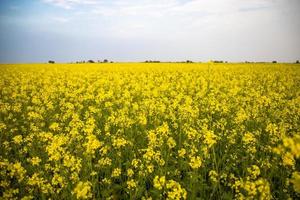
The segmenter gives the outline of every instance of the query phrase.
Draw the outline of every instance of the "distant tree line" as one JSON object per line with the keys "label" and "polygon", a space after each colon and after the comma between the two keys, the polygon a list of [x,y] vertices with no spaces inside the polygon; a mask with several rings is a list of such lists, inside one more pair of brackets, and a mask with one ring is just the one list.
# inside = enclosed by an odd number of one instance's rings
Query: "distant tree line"
{"label": "distant tree line", "polygon": [[160,63],[160,61],[152,60],[146,60],[145,63]]}
{"label": "distant tree line", "polygon": [[[168,61],[170,62],[163,62],[166,63],[193,63],[193,61],[189,60],[185,60],[187,61],[182,61],[172,62]],[[144,63],[161,63],[161,61],[153,60],[148,60],[144,61]]]}
{"label": "distant tree line", "polygon": [[[74,62],[77,64],[88,63],[113,63],[113,61],[109,61],[108,59],[100,60],[95,61],[90,59],[91,60],[84,61],[86,60],[78,61]],[[187,61],[182,61],[168,62],[164,62],[167,63],[194,63],[194,62],[190,60],[185,60]],[[146,63],[161,63],[161,61],[155,60],[147,60],[143,62]],[[216,60],[212,60],[208,62],[217,63],[228,63],[228,61]],[[243,62],[246,63],[269,63],[267,62],[259,62],[247,61]],[[51,64],[55,64],[55,61],[53,60],[49,60],[48,63]],[[270,63],[278,63],[276,62],[278,61],[274,60]],[[297,59],[295,63],[298,64],[300,63]],[[200,62],[195,62],[198,63],[202,63]],[[73,63],[72,61],[71,63]]]}
{"label": "distant tree line", "polygon": [[95,61],[90,59],[91,60],[84,61],[86,60],[80,61],[76,61],[76,64],[87,63],[113,63],[113,61],[110,61],[107,59],[102,60],[104,61],[100,60]]}
{"label": "distant tree line", "polygon": [[227,61],[219,60],[213,60],[210,62],[215,63],[227,63]]}
{"label": "distant tree line", "polygon": [[[261,64],[265,63],[269,63],[271,62],[266,62],[262,61],[258,62],[255,62],[251,61],[253,62],[247,61],[244,62],[247,63],[261,63]],[[278,63],[276,60],[273,60],[271,63],[275,64]],[[297,60],[296,59],[295,64],[299,64],[299,60]]]}
{"label": "distant tree line", "polygon": [[[109,61],[108,59],[101,60],[103,61],[99,60],[95,61],[90,59],[90,60],[85,61],[85,60],[73,62],[69,62],[72,63],[80,64],[85,63],[113,63],[113,61]],[[48,63],[51,64],[55,64],[55,61],[53,60],[49,60]]]}

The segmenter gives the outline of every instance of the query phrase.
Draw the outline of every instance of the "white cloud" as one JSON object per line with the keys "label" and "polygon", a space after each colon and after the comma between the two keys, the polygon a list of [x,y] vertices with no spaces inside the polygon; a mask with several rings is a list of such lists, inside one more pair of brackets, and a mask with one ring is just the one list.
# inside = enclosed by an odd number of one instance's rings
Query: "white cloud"
{"label": "white cloud", "polygon": [[69,18],[61,17],[55,16],[57,17],[52,17],[51,19],[57,22],[62,23],[66,23],[70,21],[70,19]]}
{"label": "white cloud", "polygon": [[43,0],[44,2],[58,6],[66,9],[70,9],[74,7],[74,6],[81,5],[94,5],[99,3],[99,1],[95,0]]}
{"label": "white cloud", "polygon": [[[72,17],[79,21],[85,20],[89,27],[97,30],[89,30],[94,33],[98,30],[102,32],[105,31],[110,33],[110,36],[125,38],[131,37],[146,38],[152,38],[156,37],[165,38],[191,37],[209,30],[219,30],[223,27],[233,26],[233,29],[239,29],[243,24],[243,20],[249,20],[252,26],[252,22],[259,24],[267,19],[274,9],[274,5],[277,5],[284,0],[191,0],[114,0],[110,1],[84,0],[42,0],[44,1],[68,9],[73,8],[74,10]],[[75,12],[80,13],[78,16]],[[258,17],[264,17],[261,19]]]}
{"label": "white cloud", "polygon": [[91,6],[91,10],[86,12],[86,16],[93,17],[97,19],[105,20],[110,22],[106,27],[113,37],[114,36],[124,38],[130,37],[149,38],[157,37],[164,38],[175,38],[180,36],[187,37],[198,34],[199,32],[212,27],[223,27],[224,24],[228,24],[233,25],[237,18],[243,17],[247,12],[254,13],[260,12],[260,9],[273,6],[271,0],[214,0],[193,0],[189,1],[171,0],[142,0],[136,1],[122,0],[117,0],[109,3],[100,5],[98,4]]}
{"label": "white cloud", "polygon": [[[300,34],[299,28],[300,22],[296,19],[300,17],[297,11],[297,4],[299,7],[299,1],[295,0],[117,0],[107,1],[85,0],[42,0],[48,3],[68,9],[72,9],[67,14],[68,19],[62,18],[53,19],[60,22],[69,22],[65,33],[69,33],[71,28],[73,32],[86,38],[105,38],[112,41],[134,41],[138,47],[141,43],[149,45],[143,48],[153,52],[153,55],[183,55],[188,54],[193,58],[199,55],[207,56],[212,55],[224,59],[229,59],[236,60],[239,58],[246,59],[257,58],[262,60],[269,59],[275,55],[289,55],[281,50],[286,48],[285,52],[289,49],[299,49],[300,43],[297,35]],[[291,55],[294,50],[290,50]]]}
{"label": "white cloud", "polygon": [[266,7],[270,6],[273,1],[271,0],[242,0],[244,1],[236,0],[192,0],[183,2],[179,0],[151,0],[153,1],[145,0],[134,1],[124,0],[116,0],[107,5],[103,4],[98,7],[96,2],[94,10],[100,10],[104,9],[108,7],[111,9],[118,11],[119,14],[132,15],[146,15],[151,14],[155,16],[158,12],[162,15],[168,14],[185,15],[183,14],[200,13],[215,14],[236,12],[245,10],[246,11],[255,10]]}
{"label": "white cloud", "polygon": [[161,15],[170,13],[174,14],[174,13],[183,15],[184,14],[203,12],[212,14],[213,13],[222,13],[235,12],[241,10],[253,10],[269,6],[273,2],[281,0],[213,0],[114,0],[110,1],[94,0],[41,0],[47,3],[65,8],[65,9],[76,8],[80,9],[80,6],[85,5],[90,5],[94,13],[98,13],[94,11],[99,9],[99,13],[111,15],[111,12],[101,12],[104,10],[110,10],[112,9],[116,11],[121,12],[121,14],[132,15],[147,14],[157,15],[157,13],[161,13]]}

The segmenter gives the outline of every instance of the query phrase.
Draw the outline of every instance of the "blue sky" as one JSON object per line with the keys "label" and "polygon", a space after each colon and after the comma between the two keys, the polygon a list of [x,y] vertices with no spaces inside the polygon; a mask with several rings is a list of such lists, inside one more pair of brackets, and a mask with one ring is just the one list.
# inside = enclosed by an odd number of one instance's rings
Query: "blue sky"
{"label": "blue sky", "polygon": [[91,59],[98,60],[107,59],[117,61],[139,61],[150,60],[175,61],[188,59],[196,61],[218,60],[239,61],[270,61],[275,60],[285,62],[293,62],[300,58],[300,1],[296,0],[109,0],[0,0],[0,63],[29,62],[46,62],[51,59],[60,62],[66,62]]}

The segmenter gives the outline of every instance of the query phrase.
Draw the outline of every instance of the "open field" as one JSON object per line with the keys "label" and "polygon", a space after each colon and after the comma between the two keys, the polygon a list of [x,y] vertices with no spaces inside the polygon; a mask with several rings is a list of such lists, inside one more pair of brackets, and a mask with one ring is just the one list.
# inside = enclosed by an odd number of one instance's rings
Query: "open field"
{"label": "open field", "polygon": [[48,64],[0,65],[0,194],[3,199],[86,199],[279,199],[300,199],[300,66],[295,64],[214,64],[126,63],[107,64]]}

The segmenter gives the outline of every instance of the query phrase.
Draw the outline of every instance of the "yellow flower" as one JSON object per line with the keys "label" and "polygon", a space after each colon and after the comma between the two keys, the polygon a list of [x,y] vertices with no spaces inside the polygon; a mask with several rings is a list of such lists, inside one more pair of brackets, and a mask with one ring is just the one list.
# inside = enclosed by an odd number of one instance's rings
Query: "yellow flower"
{"label": "yellow flower", "polygon": [[49,156],[49,160],[51,161],[52,160],[57,161],[62,158],[62,155],[64,151],[63,144],[64,146],[67,142],[68,144],[68,138],[66,136],[62,135],[56,135],[54,136],[53,136],[52,140],[48,146],[47,145],[46,150]]}
{"label": "yellow flower", "polygon": [[[299,103],[299,80],[300,68],[293,64],[227,64],[139,63],[100,64],[66,64],[48,65],[40,64],[18,65],[0,65],[0,117],[1,150],[0,157],[0,192],[4,199],[78,199],[91,198],[116,199],[170,199],[194,199],[198,197],[205,199],[222,199],[224,191],[234,199],[258,199],[267,200],[273,197],[297,198],[300,194],[298,162],[300,158]],[[283,186],[278,190],[269,190],[278,184],[268,182],[276,179]],[[206,182],[210,187],[197,187],[200,182]],[[127,193],[122,192],[120,186],[124,186]],[[152,186],[144,185],[150,179]],[[242,164],[250,164],[239,168]],[[170,176],[175,180],[167,180]]]}
{"label": "yellow flower", "polygon": [[28,195],[23,197],[22,196],[21,200],[31,200],[35,198],[31,195]]}
{"label": "yellow flower", "polygon": [[209,178],[212,183],[217,183],[218,181],[218,173],[216,171],[212,170],[210,171],[209,172]]}
{"label": "yellow flower", "polygon": [[138,159],[133,159],[131,163],[134,168],[138,168],[140,163],[140,160]]}
{"label": "yellow flower", "polygon": [[155,177],[153,181],[154,187],[160,190],[162,190],[162,189],[164,186],[166,181],[165,176],[160,176],[162,177],[156,176]]}
{"label": "yellow flower", "polygon": [[52,191],[52,186],[48,183],[47,182],[44,177],[40,177],[42,176],[38,173],[34,173],[28,180],[28,185],[33,186],[35,186],[39,188],[40,189],[42,193],[47,194]]}
{"label": "yellow flower", "polygon": [[295,162],[293,155],[289,152],[288,152],[282,155],[282,157],[283,165],[288,166],[294,166]]}
{"label": "yellow flower", "polygon": [[[236,180],[233,186],[231,187],[234,188],[236,190],[238,199],[257,199],[270,200],[271,198],[270,190],[270,186],[267,180],[261,178],[254,181],[239,179],[241,180]],[[244,191],[243,193],[240,191]]]}
{"label": "yellow flower", "polygon": [[152,164],[147,166],[147,170],[150,174],[151,173],[154,171],[154,166]]}
{"label": "yellow flower", "polygon": [[187,193],[185,189],[181,187],[181,185],[175,181],[173,180],[169,180],[166,185],[166,186],[168,190],[167,195],[167,199],[171,200],[175,200],[186,199],[187,197]]}
{"label": "yellow flower", "polygon": [[191,168],[196,169],[197,169],[201,166],[202,162],[200,157],[198,156],[194,157],[194,156],[190,158],[189,166],[190,164]]}
{"label": "yellow flower", "polygon": [[138,118],[140,124],[143,125],[147,125],[147,117],[144,115],[140,115]]}
{"label": "yellow flower", "polygon": [[135,180],[134,179],[130,179],[132,180],[128,180],[127,183],[126,181],[128,189],[132,189],[136,188],[137,184]]}
{"label": "yellow flower", "polygon": [[65,187],[66,184],[63,177],[59,174],[55,173],[53,177],[51,182],[53,186],[54,185],[60,185],[58,192],[59,191],[64,187]]}
{"label": "yellow flower", "polygon": [[169,137],[167,141],[167,144],[170,149],[174,148],[176,146],[176,142],[175,141],[172,137]]}
{"label": "yellow flower", "polygon": [[19,189],[7,189],[6,191],[5,189],[2,195],[2,198],[0,199],[18,199],[15,197],[13,197],[19,193]]}
{"label": "yellow flower", "polygon": [[169,133],[169,127],[167,123],[165,121],[163,124],[156,129],[159,134],[164,135],[168,135]]}
{"label": "yellow flower", "polygon": [[207,144],[207,145],[209,148],[213,146],[217,141],[216,142],[217,136],[213,133],[215,132],[205,129],[204,134],[204,143]]}
{"label": "yellow flower", "polygon": [[133,170],[129,168],[128,170],[127,168],[127,173],[128,177],[132,177],[134,175],[134,171]]}
{"label": "yellow flower", "polygon": [[55,131],[60,131],[60,128],[58,123],[57,122],[53,122],[55,123],[52,123],[49,127],[50,130]]}
{"label": "yellow flower", "polygon": [[181,156],[183,159],[184,155],[185,157],[186,151],[183,147],[182,149],[178,150],[178,154],[180,158]]}
{"label": "yellow flower", "polygon": [[84,144],[84,145],[86,148],[86,153],[89,154],[90,154],[94,156],[96,150],[102,146],[103,144],[99,141],[95,135],[91,134],[87,136],[87,141],[88,139],[87,143]]}
{"label": "yellow flower", "polygon": [[80,170],[82,165],[81,164],[81,158],[77,158],[74,156],[70,154],[65,153],[63,160],[63,166],[68,167],[71,171],[75,171],[79,172]]}
{"label": "yellow flower", "polygon": [[105,178],[101,181],[105,184],[110,185],[111,184],[111,180],[107,178]]}
{"label": "yellow flower", "polygon": [[291,154],[295,157],[298,158],[300,158],[300,135],[294,135],[292,138],[286,137],[283,138],[283,143],[284,147],[290,149]]}
{"label": "yellow flower", "polygon": [[26,174],[26,169],[23,167],[22,166],[20,162],[16,162],[18,163],[15,163],[10,166],[9,165],[10,172],[11,170],[10,175],[13,176],[18,177],[19,180],[17,181],[22,181],[24,178]]}
{"label": "yellow flower", "polygon": [[21,143],[23,139],[22,135],[18,135],[14,137],[13,136],[13,140],[15,144],[20,144]]}
{"label": "yellow flower", "polygon": [[293,183],[294,190],[298,193],[300,194],[300,172],[296,172],[298,171],[294,172],[292,175],[292,177],[290,181],[292,183]]}
{"label": "yellow flower", "polygon": [[102,166],[110,166],[112,164],[112,160],[110,158],[106,157],[104,158],[100,158],[98,162],[99,165]]}
{"label": "yellow flower", "polygon": [[241,108],[237,113],[236,115],[235,122],[238,124],[244,122],[248,117],[248,116],[244,109]]}
{"label": "yellow flower", "polygon": [[112,173],[112,177],[119,177],[121,174],[121,169],[119,168],[115,168]]}
{"label": "yellow flower", "polygon": [[251,133],[247,132],[248,133],[245,133],[242,139],[242,141],[246,144],[254,143],[256,140],[255,136]]}
{"label": "yellow flower", "polygon": [[80,181],[76,186],[73,191],[72,193],[76,195],[77,199],[85,199],[92,198],[91,187],[92,184],[89,181],[85,182]]}
{"label": "yellow flower", "polygon": [[258,166],[254,165],[253,165],[249,168],[247,168],[248,173],[250,174],[252,179],[256,179],[260,174],[260,168]]}
{"label": "yellow flower", "polygon": [[113,142],[113,146],[117,148],[120,148],[126,146],[127,142],[128,143],[126,139],[122,138],[114,138],[112,142]]}
{"label": "yellow flower", "polygon": [[31,162],[33,166],[38,165],[39,165],[39,164],[41,161],[42,160],[38,157],[34,157],[30,159],[30,163]]}

